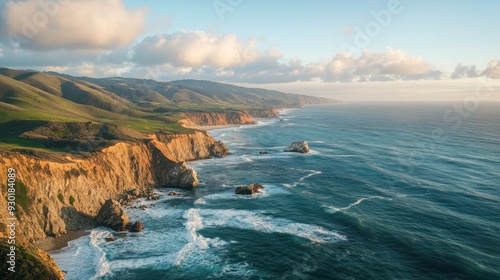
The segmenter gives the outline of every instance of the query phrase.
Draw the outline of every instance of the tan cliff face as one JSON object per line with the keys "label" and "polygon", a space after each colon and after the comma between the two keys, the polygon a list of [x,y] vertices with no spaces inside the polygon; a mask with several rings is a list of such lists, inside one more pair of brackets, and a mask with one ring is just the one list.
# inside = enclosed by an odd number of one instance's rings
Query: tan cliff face
{"label": "tan cliff face", "polygon": [[198,182],[195,171],[187,166],[185,161],[221,156],[229,153],[225,144],[216,141],[205,132],[196,132],[192,134],[169,135],[159,133],[152,136],[152,140],[141,142],[120,142],[96,152],[83,156],[68,156],[55,158],[49,154],[34,156],[11,152],[0,152],[0,184],[1,188],[0,211],[2,218],[7,217],[7,190],[8,168],[15,168],[17,196],[16,200],[18,212],[19,233],[30,241],[38,240],[47,236],[56,236],[92,222],[100,207],[107,199],[116,197],[123,192],[136,188],[144,188],[148,186],[167,186],[189,188],[196,186]]}
{"label": "tan cliff face", "polygon": [[254,110],[242,111],[218,112],[195,112],[183,113],[183,115],[186,119],[181,120],[180,123],[186,126],[193,126],[197,125],[204,126],[211,126],[233,124],[254,124],[255,122],[253,118],[273,118],[278,117],[278,111],[275,109],[252,109]]}
{"label": "tan cliff face", "polygon": [[254,122],[253,118],[247,113],[242,111],[232,111],[230,112],[195,112],[183,113],[184,117],[198,125],[206,126],[210,126],[230,124],[253,124]]}

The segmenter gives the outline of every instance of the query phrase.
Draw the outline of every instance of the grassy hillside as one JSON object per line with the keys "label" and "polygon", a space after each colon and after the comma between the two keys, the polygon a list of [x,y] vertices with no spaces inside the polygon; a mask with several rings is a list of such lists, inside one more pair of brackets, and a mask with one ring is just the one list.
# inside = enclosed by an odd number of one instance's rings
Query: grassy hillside
{"label": "grassy hillside", "polygon": [[83,141],[99,143],[116,140],[139,140],[144,138],[147,133],[161,131],[169,133],[188,132],[192,131],[178,124],[183,112],[214,112],[257,109],[266,109],[278,107],[294,107],[306,104],[330,103],[335,101],[319,98],[259,89],[252,89],[205,81],[186,80],[171,82],[123,78],[116,77],[99,79],[82,77],[76,77],[55,73],[44,73],[35,71],[0,68],[0,144],[0,148],[16,149],[21,148],[58,150],[63,144],[75,145]]}

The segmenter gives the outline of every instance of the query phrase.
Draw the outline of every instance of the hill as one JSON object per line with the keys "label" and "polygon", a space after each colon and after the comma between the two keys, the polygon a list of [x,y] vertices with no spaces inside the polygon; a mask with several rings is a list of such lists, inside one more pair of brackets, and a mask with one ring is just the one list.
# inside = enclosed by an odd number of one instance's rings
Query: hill
{"label": "hill", "polygon": [[[3,133],[0,137],[0,147],[17,148],[50,148],[55,149],[61,145],[57,141],[78,145],[81,141],[90,142],[99,142],[94,147],[113,140],[139,140],[147,138],[148,133],[160,131],[167,133],[186,133],[191,131],[180,124],[205,124],[207,117],[216,120],[214,124],[233,123],[253,123],[252,117],[275,116],[274,110],[278,108],[295,107],[310,104],[335,103],[335,100],[254,88],[247,88],[207,81],[187,80],[168,82],[118,77],[104,78],[75,77],[64,74],[0,68],[0,128]],[[72,130],[85,128],[85,132]],[[49,133],[54,129],[58,133]],[[107,131],[103,136],[102,131]]]}

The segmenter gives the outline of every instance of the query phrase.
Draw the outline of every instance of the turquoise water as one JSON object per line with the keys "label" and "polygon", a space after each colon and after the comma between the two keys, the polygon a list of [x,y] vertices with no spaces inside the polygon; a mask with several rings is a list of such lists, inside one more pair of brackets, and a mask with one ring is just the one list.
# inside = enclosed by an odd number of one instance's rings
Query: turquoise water
{"label": "turquoise water", "polygon": [[[453,104],[359,104],[312,106],[283,112],[280,120],[262,120],[255,126],[222,129],[209,132],[216,138],[224,141],[233,153],[228,157],[191,163],[202,182],[195,192],[175,190],[186,197],[172,197],[165,195],[170,189],[160,190],[164,195],[159,202],[138,201],[137,205],[148,204],[147,210],[127,209],[130,219],[143,221],[146,228],[142,233],[117,234],[103,228],[94,229],[90,235],[71,242],[69,247],[51,254],[70,279],[435,279],[500,279],[500,174],[500,103],[482,104],[468,115],[449,114],[447,119],[442,114],[453,108]],[[266,187],[263,193],[252,197],[234,195],[235,186],[260,183]],[[306,155],[282,152],[292,141],[307,140],[312,151]],[[117,241],[107,244],[103,239],[112,234],[118,237]],[[265,149],[270,153],[263,155],[258,152]]]}

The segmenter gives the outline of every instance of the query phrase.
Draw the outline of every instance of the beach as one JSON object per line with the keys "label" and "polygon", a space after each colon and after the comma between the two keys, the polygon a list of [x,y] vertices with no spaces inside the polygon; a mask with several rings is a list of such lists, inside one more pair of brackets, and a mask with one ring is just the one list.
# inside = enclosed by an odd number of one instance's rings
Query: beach
{"label": "beach", "polygon": [[35,243],[35,246],[40,249],[47,252],[59,250],[63,248],[68,246],[68,242],[82,237],[90,234],[90,230],[79,230],[75,231],[69,231],[65,234],[58,237],[48,237]]}

